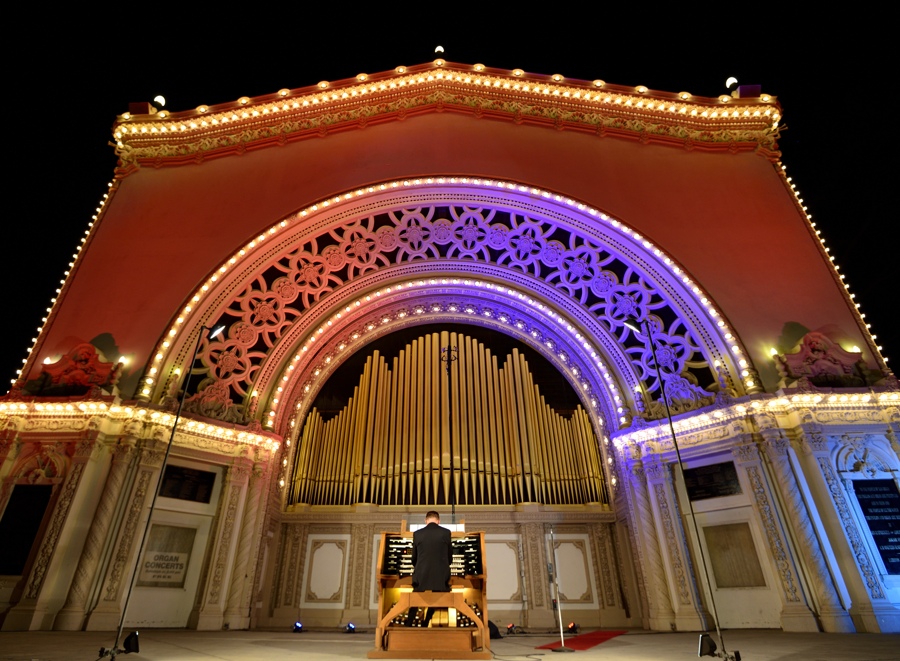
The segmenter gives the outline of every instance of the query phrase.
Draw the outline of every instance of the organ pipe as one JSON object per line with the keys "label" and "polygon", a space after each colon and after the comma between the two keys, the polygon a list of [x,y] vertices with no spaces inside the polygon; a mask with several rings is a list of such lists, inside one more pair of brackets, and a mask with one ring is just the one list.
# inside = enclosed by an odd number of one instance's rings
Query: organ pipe
{"label": "organ pipe", "polygon": [[[367,358],[360,380],[345,407],[327,421],[315,407],[308,415],[299,438],[290,493],[291,502],[318,505],[348,505],[362,502],[383,505],[511,504],[537,502],[552,505],[591,503],[609,505],[600,449],[587,412],[579,405],[570,416],[561,415],[546,403],[523,355],[515,349],[501,364],[486,346],[470,337],[452,332],[432,333],[407,345],[389,362],[377,351]],[[457,347],[456,360],[442,360],[441,347]]]}

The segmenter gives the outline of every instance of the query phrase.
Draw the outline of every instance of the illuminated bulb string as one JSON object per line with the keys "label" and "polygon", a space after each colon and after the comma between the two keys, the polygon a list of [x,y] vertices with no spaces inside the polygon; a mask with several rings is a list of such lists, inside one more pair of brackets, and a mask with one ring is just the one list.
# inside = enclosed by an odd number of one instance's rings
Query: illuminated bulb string
{"label": "illuminated bulb string", "polygon": [[52,314],[59,296],[66,285],[72,271],[77,263],[83,246],[90,237],[96,223],[106,207],[113,189],[114,182],[108,182],[107,187],[111,190],[103,195],[92,217],[87,229],[76,247],[75,252],[72,256],[72,261],[68,263],[68,267],[64,274],[64,278],[60,280],[60,287],[55,290],[56,296],[52,297],[50,301],[51,305],[46,310],[47,315],[41,318],[41,326],[37,327],[38,335],[33,338],[25,359],[22,360],[23,368],[17,369],[16,378],[10,380],[13,386],[22,375],[24,368],[29,362],[45,325]]}
{"label": "illuminated bulb string", "polygon": [[842,285],[854,309],[871,340],[870,345],[875,347],[884,364],[888,363],[888,358],[881,354],[882,346],[876,344],[876,336],[871,333],[871,325],[865,321],[865,314],[860,311],[860,304],[855,301],[856,295],[850,291],[850,286],[845,281],[845,276],[839,273],[840,268],[826,243],[822,234],[813,220],[791,177],[787,176],[786,165],[779,163],[781,174],[794,197],[796,205],[800,209],[819,242],[829,262]]}

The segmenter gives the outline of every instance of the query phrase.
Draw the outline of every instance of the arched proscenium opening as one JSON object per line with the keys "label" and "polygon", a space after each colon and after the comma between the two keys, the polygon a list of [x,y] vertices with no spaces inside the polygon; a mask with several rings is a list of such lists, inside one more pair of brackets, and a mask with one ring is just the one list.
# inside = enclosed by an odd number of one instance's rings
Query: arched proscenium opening
{"label": "arched proscenium opening", "polygon": [[[225,336],[203,346],[193,372],[205,374],[194,399],[217,402],[202,413],[237,422],[257,419],[282,434],[289,435],[287,407],[303,409],[323,360],[340,360],[340,344],[361,340],[369,325],[387,332],[392,323],[408,323],[414,304],[431,305],[431,314],[479,315],[483,323],[501,324],[549,356],[576,387],[599,430],[604,419],[616,427],[628,424],[631,416],[659,418],[661,389],[647,344],[623,324],[628,316],[652,320],[665,386],[680,410],[692,410],[712,402],[712,390],[721,385],[740,395],[758,387],[743,350],[714,304],[673,258],[624,223],[572,199],[521,184],[461,177],[437,177],[385,183],[344,193],[292,214],[256,237],[216,269],[173,323],[150,367],[141,392],[148,398],[165,396],[175,381],[173,371],[192,340],[181,330],[222,323],[229,325]],[[484,308],[504,310],[512,325],[484,314]],[[477,305],[478,312],[453,312],[450,305]],[[552,337],[553,349],[542,339],[545,333]]]}

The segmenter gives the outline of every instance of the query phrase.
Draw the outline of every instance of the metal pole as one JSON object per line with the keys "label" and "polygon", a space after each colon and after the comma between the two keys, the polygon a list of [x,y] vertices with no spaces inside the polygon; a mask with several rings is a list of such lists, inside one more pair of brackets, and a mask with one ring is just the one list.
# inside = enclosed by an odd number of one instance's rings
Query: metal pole
{"label": "metal pole", "polygon": [[558,564],[556,556],[555,540],[552,525],[550,525],[550,540],[552,557],[554,570],[552,573],[555,587],[557,612],[560,636],[560,647],[556,648],[552,648],[552,652],[574,652],[574,649],[565,646],[561,610],[561,604],[558,577]]}
{"label": "metal pole", "polygon": [[[675,431],[666,388],[662,376],[655,349],[651,326],[648,320],[639,323],[645,327],[649,342],[656,372],[662,392],[665,409],[671,436],[676,455],[678,466],[682,481],[684,484],[684,467]],[[698,546],[698,552],[704,572],[706,586],[709,590],[710,602],[715,630],[722,646],[722,652],[725,658],[729,658],[719,624],[713,589],[708,567],[702,545],[698,525],[690,496],[688,493],[687,498],[689,510]]]}
{"label": "metal pole", "polygon": [[[185,378],[184,387],[180,395],[175,417],[162,462],[156,486],[150,506],[138,551],[137,558],[122,611],[115,641],[112,648],[108,649],[101,648],[101,658],[108,656],[113,659],[122,651],[118,648],[132,593],[138,576],[142,556],[152,522],[152,518],[163,480],[165,470],[174,440],[190,381],[192,368],[198,354],[201,342],[204,336],[204,331],[212,330],[205,326],[201,326],[191,360],[187,367],[187,374]],[[223,330],[225,326],[219,326],[210,335],[210,340]]]}

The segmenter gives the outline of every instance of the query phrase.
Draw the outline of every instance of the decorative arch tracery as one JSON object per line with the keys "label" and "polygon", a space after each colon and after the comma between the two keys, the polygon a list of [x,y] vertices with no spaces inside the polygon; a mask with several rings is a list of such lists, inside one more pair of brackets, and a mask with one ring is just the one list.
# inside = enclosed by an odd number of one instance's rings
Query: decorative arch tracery
{"label": "decorative arch tracery", "polygon": [[[144,397],[164,396],[178,379],[154,384],[156,375],[183,360],[192,341],[181,327],[224,323],[230,328],[223,338],[203,343],[193,371],[204,375],[187,405],[197,407],[213,393],[223,406],[210,409],[223,420],[242,421],[261,416],[265,423],[285,431],[284,403],[300,404],[315,387],[316,362],[340,361],[341,349],[375,328],[408,323],[419,314],[415,306],[431,306],[429,314],[457,314],[452,305],[474,308],[458,315],[496,324],[503,315],[540,350],[555,354],[557,365],[564,366],[563,356],[576,358],[566,375],[591,402],[595,417],[627,425],[633,413],[647,419],[661,416],[661,387],[665,387],[677,410],[693,410],[712,402],[718,388],[738,394],[758,389],[756,377],[722,315],[674,259],[625,224],[575,200],[514,183],[456,177],[439,177],[381,184],[331,198],[291,215],[248,243],[215,271],[180,315],[161,344],[141,390]],[[629,315],[652,323],[664,384],[659,383],[648,344],[623,324]],[[560,333],[545,340],[541,324]]]}

